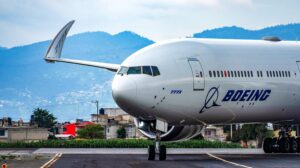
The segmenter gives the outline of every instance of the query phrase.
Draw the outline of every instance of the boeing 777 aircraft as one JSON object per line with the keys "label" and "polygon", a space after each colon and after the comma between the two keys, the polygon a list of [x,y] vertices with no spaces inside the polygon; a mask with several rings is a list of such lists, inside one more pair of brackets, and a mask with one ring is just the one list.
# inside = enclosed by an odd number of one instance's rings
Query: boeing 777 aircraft
{"label": "boeing 777 aircraft", "polygon": [[71,21],[59,32],[52,42],[45,56],[46,62],[63,62],[103,68],[116,73],[112,85],[113,97],[118,106],[135,118],[135,124],[144,135],[155,140],[155,145],[150,145],[148,149],[148,160],[154,160],[157,152],[160,160],[166,160],[166,147],[159,144],[159,141],[178,141],[187,140],[200,134],[202,128],[210,124],[251,123],[276,123],[286,125],[278,138],[268,138],[264,140],[263,148],[266,153],[279,152],[300,152],[300,139],[290,136],[289,132],[291,124],[300,124],[300,42],[283,41],[275,37],[269,37],[262,40],[232,40],[210,39],[196,39],[190,38],[166,41],[148,46],[131,55],[119,65],[107,63],[65,59],[60,57],[65,39],[74,21]]}

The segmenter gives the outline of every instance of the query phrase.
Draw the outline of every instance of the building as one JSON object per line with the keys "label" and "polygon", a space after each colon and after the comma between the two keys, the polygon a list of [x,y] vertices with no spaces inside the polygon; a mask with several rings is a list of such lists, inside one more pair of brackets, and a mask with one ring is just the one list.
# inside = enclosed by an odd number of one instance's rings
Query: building
{"label": "building", "polygon": [[48,138],[48,129],[46,128],[27,127],[26,127],[0,127],[0,142],[12,142],[23,141],[27,142],[43,140],[47,140]]}
{"label": "building", "polygon": [[48,138],[48,129],[46,128],[38,128],[35,126],[30,126],[30,123],[25,123],[21,118],[17,121],[13,121],[10,117],[3,117],[0,121],[0,142],[14,142],[23,141],[28,142],[42,140],[47,140]]}
{"label": "building", "polygon": [[214,140],[225,141],[226,139],[227,134],[225,134],[222,126],[218,126],[208,125],[207,127],[202,130],[202,135],[204,135],[204,138],[210,140]]}
{"label": "building", "polygon": [[98,117],[98,121],[99,121],[102,119],[100,118],[106,115],[108,118],[108,116],[111,117],[115,117],[121,115],[130,115],[121,109],[119,108],[103,108],[98,111],[101,111],[103,109],[104,110],[102,115],[101,112],[99,115],[95,114],[91,114],[91,121],[93,122],[97,122],[97,115]]}
{"label": "building", "polygon": [[54,134],[56,138],[61,139],[68,139],[75,138],[77,135],[77,131],[81,129],[86,127],[88,125],[92,125],[96,123],[94,123],[89,121],[77,120],[76,119],[76,123],[67,123],[69,122],[62,124],[56,124],[56,126],[54,128],[55,131],[52,133]]}
{"label": "building", "polygon": [[100,113],[99,115],[95,114],[91,114],[91,118],[92,122],[97,123],[105,127],[106,132],[105,133],[107,139],[117,138],[117,130],[122,127],[125,128],[126,132],[126,138],[138,138],[142,137],[138,130],[135,126],[133,117],[121,109],[119,108],[105,108],[103,109],[102,110],[102,114]]}

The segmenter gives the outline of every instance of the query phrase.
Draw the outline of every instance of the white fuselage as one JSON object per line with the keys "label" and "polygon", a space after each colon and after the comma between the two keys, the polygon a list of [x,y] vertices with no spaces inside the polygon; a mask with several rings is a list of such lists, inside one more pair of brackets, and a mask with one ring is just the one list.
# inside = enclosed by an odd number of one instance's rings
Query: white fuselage
{"label": "white fuselage", "polygon": [[271,122],[288,121],[300,123],[300,76],[297,61],[300,61],[300,44],[297,42],[275,42],[260,40],[224,40],[202,39],[181,39],[155,44],[147,47],[135,53],[126,59],[121,65],[124,67],[147,66],[157,66],[161,75],[156,76],[152,76],[144,74],[116,74],[112,84],[113,96],[116,102],[122,109],[138,118],[147,119],[159,119],[167,122],[173,125],[188,125],[257,122]]}

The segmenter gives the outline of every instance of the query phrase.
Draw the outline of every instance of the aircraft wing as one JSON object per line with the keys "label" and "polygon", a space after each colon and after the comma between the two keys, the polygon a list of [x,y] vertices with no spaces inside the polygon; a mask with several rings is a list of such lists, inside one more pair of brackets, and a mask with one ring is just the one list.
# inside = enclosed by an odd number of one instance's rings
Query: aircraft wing
{"label": "aircraft wing", "polygon": [[69,31],[75,21],[71,21],[63,27],[55,37],[51,43],[44,58],[46,62],[54,63],[57,62],[62,62],[76,64],[82,65],[95,67],[102,68],[115,72],[119,69],[120,65],[118,64],[105,63],[101,62],[88,61],[69,59],[64,59],[59,57],[61,57],[61,53],[64,43],[64,42]]}

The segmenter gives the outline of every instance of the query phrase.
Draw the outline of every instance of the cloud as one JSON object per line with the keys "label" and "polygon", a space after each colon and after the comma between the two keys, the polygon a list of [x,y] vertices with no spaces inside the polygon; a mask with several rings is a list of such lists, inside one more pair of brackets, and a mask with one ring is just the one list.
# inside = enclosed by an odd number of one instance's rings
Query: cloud
{"label": "cloud", "polygon": [[231,5],[235,5],[247,7],[251,7],[255,4],[253,4],[253,0],[229,0],[229,2]]}
{"label": "cloud", "polygon": [[[298,15],[294,15],[298,12],[299,1],[287,1],[285,2],[277,0],[268,2],[266,1],[242,0],[148,0],[144,1],[138,0],[66,0],[28,0],[20,2],[19,0],[0,0],[0,44],[8,47],[26,44],[43,40],[52,39],[62,26],[72,19],[76,19],[76,24],[72,29],[70,34],[74,34],[89,31],[104,31],[113,34],[126,30],[130,30],[151,39],[155,41],[184,37],[203,30],[229,25],[237,25],[249,28],[259,28],[272,25],[277,23],[280,24],[300,21]],[[276,11],[284,11],[282,14]]]}
{"label": "cloud", "polygon": [[16,108],[23,106],[24,106],[24,102],[13,100],[8,100],[2,99],[1,101],[0,99],[0,103],[1,107],[18,107]]}
{"label": "cloud", "polygon": [[197,6],[198,7],[214,7],[220,5],[220,1],[218,0],[159,0],[161,1],[153,0],[148,0],[146,1],[136,1],[137,4],[142,4],[146,6],[153,6],[151,7],[160,6],[164,6],[175,7],[173,6],[185,7],[189,6],[189,7],[193,6],[193,7]]}

